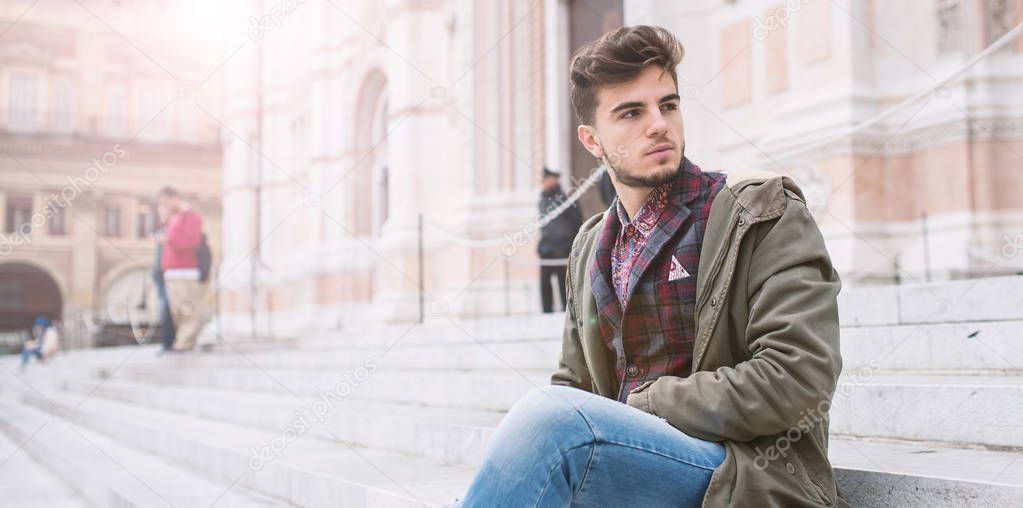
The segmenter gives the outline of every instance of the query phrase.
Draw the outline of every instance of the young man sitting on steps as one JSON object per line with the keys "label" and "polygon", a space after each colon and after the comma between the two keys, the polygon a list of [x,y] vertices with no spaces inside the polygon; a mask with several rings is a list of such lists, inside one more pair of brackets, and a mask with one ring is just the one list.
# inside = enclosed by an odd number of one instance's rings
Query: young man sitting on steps
{"label": "young man sitting on steps", "polygon": [[841,366],[837,296],[842,285],[801,192],[791,179],[774,175],[706,172],[684,157],[683,121],[676,70],[684,52],[672,33],[658,27],[636,26],[616,30],[580,49],[571,62],[571,101],[579,120],[578,139],[607,168],[618,195],[608,210],[583,223],[569,256],[566,319],[559,365],[548,386],[528,394],[511,409],[495,432],[481,466],[460,506],[747,506],[766,507],[845,506],[827,456],[828,411]]}

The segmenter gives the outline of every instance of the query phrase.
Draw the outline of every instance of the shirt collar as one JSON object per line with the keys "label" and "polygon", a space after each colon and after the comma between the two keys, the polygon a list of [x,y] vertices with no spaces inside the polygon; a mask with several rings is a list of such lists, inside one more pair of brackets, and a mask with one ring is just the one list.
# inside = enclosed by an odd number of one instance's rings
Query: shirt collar
{"label": "shirt collar", "polygon": [[661,213],[667,204],[669,195],[675,181],[675,178],[673,180],[663,183],[653,188],[649,194],[641,207],[634,217],[630,220],[624,206],[616,196],[616,211],[623,230],[630,224],[634,224],[637,229],[645,236],[649,234],[653,229]]}

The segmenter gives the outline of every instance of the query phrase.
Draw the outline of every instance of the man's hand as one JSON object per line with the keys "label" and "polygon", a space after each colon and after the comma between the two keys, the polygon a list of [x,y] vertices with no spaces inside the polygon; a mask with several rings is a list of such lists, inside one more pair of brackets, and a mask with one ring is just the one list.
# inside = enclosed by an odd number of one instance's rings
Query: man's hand
{"label": "man's hand", "polygon": [[631,391],[627,398],[626,404],[630,406],[641,410],[647,413],[654,414],[654,413],[650,405],[649,392],[645,390],[656,381],[646,381]]}

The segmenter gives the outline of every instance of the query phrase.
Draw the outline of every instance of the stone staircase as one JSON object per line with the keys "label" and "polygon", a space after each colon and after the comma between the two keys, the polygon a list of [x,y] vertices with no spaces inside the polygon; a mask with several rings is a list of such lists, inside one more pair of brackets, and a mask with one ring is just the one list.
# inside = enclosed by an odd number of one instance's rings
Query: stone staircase
{"label": "stone staircase", "polygon": [[[28,505],[41,496],[63,505],[128,506],[266,505],[329,506],[439,506],[463,494],[504,411],[530,390],[547,384],[558,357],[563,314],[463,320],[435,316],[424,325],[386,325],[328,333],[273,344],[233,341],[207,353],[159,356],[151,345],[70,352],[19,375],[16,357],[0,359],[0,461],[0,494],[6,502]],[[862,288],[842,291],[844,372],[833,403],[830,454],[846,496],[857,506],[1023,506],[1023,350],[1023,296],[1021,276],[914,286]],[[43,491],[39,482],[58,487]]]}

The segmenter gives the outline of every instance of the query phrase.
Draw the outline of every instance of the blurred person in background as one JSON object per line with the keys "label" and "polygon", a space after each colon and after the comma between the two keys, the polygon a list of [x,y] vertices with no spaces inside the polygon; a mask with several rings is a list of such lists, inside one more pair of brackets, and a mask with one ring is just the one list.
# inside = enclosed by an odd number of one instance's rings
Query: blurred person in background
{"label": "blurred person in background", "polygon": [[202,220],[198,213],[187,203],[173,187],[167,186],[158,192],[158,205],[168,216],[164,233],[156,238],[162,243],[160,261],[170,314],[170,318],[174,324],[174,341],[169,351],[180,352],[192,350],[203,325],[201,309],[203,275],[200,270],[199,259],[199,250],[203,241]]}
{"label": "blurred person in background", "polygon": [[33,355],[42,363],[53,356],[58,351],[58,334],[56,328],[48,317],[40,315],[36,319],[32,328],[32,338],[24,342],[24,348],[21,354],[21,367],[23,371]]}
{"label": "blurred person in background", "polygon": [[[576,234],[582,223],[582,217],[577,203],[573,203],[550,222],[541,228],[541,237],[536,249],[541,259],[540,276],[540,286],[543,313],[553,313],[553,294],[551,286],[552,275],[556,280],[562,309],[566,301],[566,271],[567,263],[560,261],[567,258]],[[560,174],[544,166],[542,177],[542,189],[539,202],[539,216],[544,217],[556,210],[567,198],[559,182]]]}
{"label": "blurred person in background", "polygon": [[617,191],[615,189],[609,172],[605,171],[603,174],[599,183],[599,191],[604,208],[609,207],[617,195]]}

